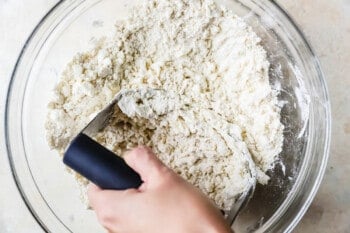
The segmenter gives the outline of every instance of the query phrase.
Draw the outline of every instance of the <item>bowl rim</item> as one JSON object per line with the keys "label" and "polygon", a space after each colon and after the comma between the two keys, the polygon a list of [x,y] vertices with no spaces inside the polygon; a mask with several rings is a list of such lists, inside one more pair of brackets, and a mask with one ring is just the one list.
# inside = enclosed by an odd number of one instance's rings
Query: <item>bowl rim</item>
{"label": "bowl rim", "polygon": [[311,189],[305,201],[303,206],[299,209],[298,213],[290,220],[288,225],[285,231],[290,232],[294,229],[301,220],[304,215],[309,208],[316,195],[323,180],[328,162],[330,153],[331,131],[332,124],[331,107],[328,87],[326,82],[324,73],[323,73],[319,59],[314,51],[313,47],[308,41],[305,35],[294,19],[289,15],[285,9],[274,1],[268,1],[282,14],[283,14],[291,25],[296,31],[299,35],[306,48],[312,57],[314,62],[315,67],[318,75],[317,76],[319,80],[322,85],[323,92],[326,102],[324,105],[326,122],[325,120],[325,132],[324,137],[325,143],[323,149],[323,154],[320,166],[318,168],[316,177]]}
{"label": "bowl rim", "polygon": [[12,156],[10,143],[9,136],[9,131],[7,125],[9,114],[10,97],[13,90],[13,86],[14,78],[17,72],[18,67],[22,60],[23,56],[27,50],[27,45],[31,42],[38,31],[45,22],[48,17],[66,0],[60,0],[49,9],[40,20],[36,25],[29,35],[27,39],[26,39],[17,59],[11,74],[10,80],[8,85],[7,94],[5,102],[5,117],[4,121],[5,137],[5,142],[7,154],[13,179],[21,197],[25,205],[35,220],[42,229],[46,232],[50,232],[46,226],[41,220],[34,209],[31,204],[28,200],[27,196],[22,187],[21,181],[19,179],[15,167],[14,161]]}
{"label": "bowl rim", "polygon": [[[324,176],[327,164],[329,158],[332,120],[331,117],[331,107],[329,99],[329,93],[324,74],[321,68],[320,62],[311,45],[306,38],[304,34],[293,18],[288,14],[286,10],[274,1],[268,1],[268,3],[275,7],[278,12],[282,14],[296,31],[308,51],[313,58],[318,78],[322,85],[324,97],[327,101],[324,106],[326,110],[325,112],[327,121],[325,123],[325,143],[322,150],[324,151],[321,163],[317,170],[316,178],[305,201],[303,206],[299,209],[297,214],[290,219],[285,231],[288,232],[292,231],[300,221],[306,212],[313,200],[319,188]],[[13,158],[12,157],[9,135],[10,133],[7,124],[9,117],[9,109],[10,101],[13,90],[13,84],[18,68],[29,45],[40,29],[50,16],[61,6],[70,0],[60,0],[50,8],[47,12],[36,25],[26,40],[19,54],[11,74],[7,90],[7,94],[5,102],[4,121],[5,145],[13,179],[21,197],[25,205],[35,220],[45,232],[50,232],[50,231],[38,215],[32,205],[28,200],[27,196],[22,187],[21,182],[17,174]],[[86,0],[82,0],[83,3]]]}

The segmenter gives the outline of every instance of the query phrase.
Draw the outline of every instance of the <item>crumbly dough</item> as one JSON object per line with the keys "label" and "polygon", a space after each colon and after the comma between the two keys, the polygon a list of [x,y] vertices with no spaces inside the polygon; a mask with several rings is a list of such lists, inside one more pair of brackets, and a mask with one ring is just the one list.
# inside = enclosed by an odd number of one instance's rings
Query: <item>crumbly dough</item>
{"label": "crumbly dough", "polygon": [[[103,39],[90,51],[77,54],[67,66],[55,90],[55,97],[50,103],[46,126],[49,145],[62,154],[70,140],[105,106],[109,103],[120,90],[133,90],[141,88],[163,89],[170,97],[165,102],[160,98],[155,98],[149,102],[150,107],[159,104],[145,115],[138,114],[130,100],[123,103],[116,109],[109,125],[94,138],[99,142],[121,156],[126,149],[142,144],[150,146],[164,163],[190,182],[198,187],[216,203],[218,207],[228,211],[238,194],[246,190],[251,181],[251,170],[247,166],[245,157],[251,156],[254,162],[259,183],[266,184],[269,178],[265,173],[273,164],[282,149],[283,135],[283,126],[280,121],[280,109],[277,104],[277,91],[272,90],[269,84],[269,64],[266,57],[266,52],[260,44],[260,39],[244,21],[225,8],[218,6],[210,0],[146,0],[141,5],[134,8],[128,18],[116,23],[116,30],[113,38]],[[86,180],[76,175],[81,184],[86,185]]]}

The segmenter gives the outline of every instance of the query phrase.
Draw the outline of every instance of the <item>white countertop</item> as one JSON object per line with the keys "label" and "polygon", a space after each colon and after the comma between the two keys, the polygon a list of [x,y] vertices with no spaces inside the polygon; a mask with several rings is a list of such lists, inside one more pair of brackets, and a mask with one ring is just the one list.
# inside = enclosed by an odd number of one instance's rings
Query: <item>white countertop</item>
{"label": "white countertop", "polygon": [[[330,232],[334,233],[341,232],[350,232],[350,159],[349,155],[350,145],[350,77],[350,0],[336,0],[332,1],[324,0],[313,1],[309,0],[279,0],[275,2],[280,3],[295,20],[304,32],[311,43],[320,59],[330,92],[332,107],[333,126],[331,152],[330,159],[323,183],[313,203],[303,219],[294,232]],[[48,10],[58,1],[56,0],[0,0],[0,120],[0,133],[4,127],[3,118],[6,93],[11,73],[19,53],[26,39],[35,26]],[[11,173],[3,139],[4,135],[0,135],[0,232],[9,233],[33,233],[43,232],[30,213],[23,202],[17,189]]]}

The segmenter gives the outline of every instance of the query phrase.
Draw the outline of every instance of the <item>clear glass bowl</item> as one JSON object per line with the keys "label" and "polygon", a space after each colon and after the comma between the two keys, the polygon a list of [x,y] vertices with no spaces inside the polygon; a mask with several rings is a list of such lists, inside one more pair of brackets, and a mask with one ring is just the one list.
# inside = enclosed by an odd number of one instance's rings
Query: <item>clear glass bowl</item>
{"label": "clear glass bowl", "polygon": [[[127,9],[137,1],[95,0],[60,1],[46,16],[45,16],[32,33],[22,51],[14,70],[8,94],[5,117],[7,150],[15,180],[26,204],[43,229],[50,232],[98,232],[102,231],[92,211],[86,210],[79,198],[79,193],[74,179],[66,172],[59,156],[48,148],[45,138],[44,124],[46,115],[46,107],[54,85],[58,80],[63,68],[76,52],[87,50],[90,39],[110,34],[117,19],[127,16]],[[279,157],[284,167],[277,163],[274,169],[269,172],[273,177],[267,186],[258,185],[254,197],[232,226],[238,232],[287,232],[292,230],[304,214],[316,193],[325,170],[329,150],[330,130],[330,106],[325,82],[317,59],[300,31],[284,11],[272,1],[248,0],[220,0],[219,4],[224,4],[246,20],[263,40],[263,44],[268,53],[271,64],[270,79],[272,86],[282,89],[279,99],[284,103],[282,111],[282,121],[285,126],[283,151]]]}

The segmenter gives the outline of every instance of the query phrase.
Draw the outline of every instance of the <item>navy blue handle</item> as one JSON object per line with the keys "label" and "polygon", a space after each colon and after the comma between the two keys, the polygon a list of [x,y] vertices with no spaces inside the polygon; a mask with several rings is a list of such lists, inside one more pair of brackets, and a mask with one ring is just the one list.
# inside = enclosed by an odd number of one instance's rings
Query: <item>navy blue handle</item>
{"label": "navy blue handle", "polygon": [[122,190],[132,188],[137,188],[143,183],[138,173],[128,166],[123,159],[101,145],[83,133],[80,133],[72,142],[64,154],[63,162],[70,167],[103,189],[109,189]]}

